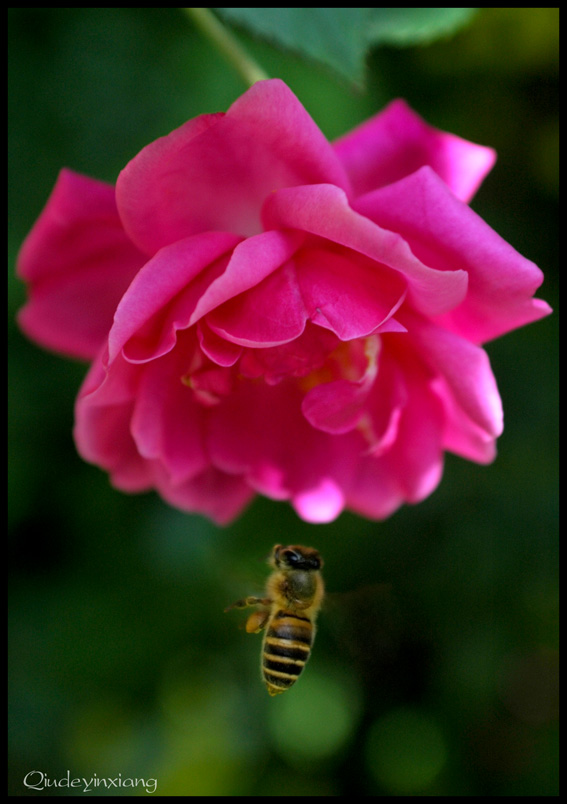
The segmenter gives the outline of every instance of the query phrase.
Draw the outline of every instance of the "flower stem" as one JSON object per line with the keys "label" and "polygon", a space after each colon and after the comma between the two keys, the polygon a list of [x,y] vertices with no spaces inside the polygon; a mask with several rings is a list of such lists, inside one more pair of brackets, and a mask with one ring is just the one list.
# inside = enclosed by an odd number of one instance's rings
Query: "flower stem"
{"label": "flower stem", "polygon": [[221,53],[240,75],[249,86],[260,80],[264,80],[269,77],[246,52],[229,30],[215,17],[208,8],[186,8],[184,9],[201,31],[208,37]]}

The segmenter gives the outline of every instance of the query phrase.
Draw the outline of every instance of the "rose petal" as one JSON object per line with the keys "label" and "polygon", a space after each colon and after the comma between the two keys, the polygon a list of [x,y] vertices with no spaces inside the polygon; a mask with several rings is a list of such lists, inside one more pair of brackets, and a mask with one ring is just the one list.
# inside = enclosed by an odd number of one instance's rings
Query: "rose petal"
{"label": "rose petal", "polygon": [[208,261],[232,245],[234,236],[226,233],[206,233],[162,249],[146,266],[120,304],[115,317],[115,324],[109,336],[110,360],[122,348],[127,359],[133,362],[143,362],[167,353],[175,344],[177,331],[190,327],[212,310],[257,284],[289,259],[302,239],[293,233],[267,232],[245,240],[236,247],[230,257],[224,256],[208,265]]}
{"label": "rose petal", "polygon": [[438,387],[444,386],[444,395],[452,396],[457,406],[486,434],[487,440],[492,440],[501,434],[503,429],[503,416],[501,400],[487,354],[483,349],[444,329],[424,321],[414,321],[411,330],[411,338],[417,352],[421,354],[423,362],[432,368],[438,376]]}
{"label": "rose petal", "polygon": [[115,308],[131,281],[145,261],[144,255],[129,241],[122,228],[116,207],[113,187],[66,170],[62,170],[46,206],[23,245],[18,258],[18,274],[28,282],[29,300],[18,316],[19,324],[28,336],[48,348],[72,357],[91,360],[95,357],[108,333]]}
{"label": "rose petal", "polygon": [[134,405],[133,390],[140,370],[123,361],[116,366],[111,378],[107,380],[108,375],[99,358],[94,363],[86,378],[76,403],[74,437],[78,452],[85,461],[95,464],[109,472],[113,485],[124,491],[131,492],[146,491],[153,487],[151,465],[140,456],[130,432],[130,422]]}
{"label": "rose petal", "polygon": [[143,458],[159,461],[164,468],[173,486],[183,483],[205,470],[209,463],[204,447],[204,411],[202,406],[197,402],[191,389],[181,381],[187,367],[187,354],[196,346],[185,342],[180,347],[162,358],[144,365],[136,397],[130,429],[139,452]]}
{"label": "rose petal", "polygon": [[356,427],[364,413],[364,405],[366,401],[367,395],[357,384],[343,380],[339,380],[314,387],[306,396],[302,405],[302,410],[306,418],[312,426],[325,432],[336,434],[346,433]]}
{"label": "rose petal", "polygon": [[[273,499],[296,499],[322,488],[341,488],[348,484],[365,443],[358,432],[332,436],[310,427],[300,411],[302,393],[294,382],[282,382],[273,386],[242,381],[231,395],[210,412],[208,451],[215,466],[228,473],[242,475],[255,490]],[[320,516],[328,516],[329,507],[320,506]]]}
{"label": "rose petal", "polygon": [[[110,370],[105,369],[100,359],[95,362],[85,381],[76,405],[75,439],[78,451],[85,460],[101,467],[109,473],[114,486],[125,492],[136,493],[156,489],[166,501],[184,510],[203,513],[220,524],[225,524],[238,515],[254,496],[254,491],[240,478],[230,476],[211,467],[205,458],[200,441],[202,428],[195,426],[195,403],[191,401],[191,391],[179,381],[180,393],[176,393],[171,384],[171,366],[179,357],[171,355],[147,365],[132,365],[118,356]],[[168,396],[164,408],[160,405],[159,394]]]}
{"label": "rose petal", "polygon": [[311,321],[332,331],[343,341],[366,336],[380,328],[400,328],[395,322],[386,327],[406,297],[406,283],[400,275],[354,252],[342,248],[339,252],[318,248],[302,249],[295,259],[298,282],[307,312]]}
{"label": "rose petal", "polygon": [[219,306],[207,316],[207,323],[213,331],[232,342],[244,346],[263,347],[279,345],[292,341],[301,335],[308,317],[301,295],[293,266],[289,263],[275,271],[254,287]]}
{"label": "rose petal", "polygon": [[[392,338],[380,338],[381,347],[379,359],[377,376],[368,394],[367,407],[367,413],[359,425],[370,447],[367,452],[375,456],[380,456],[389,450],[397,439],[400,421],[404,410],[409,402],[409,395],[410,391],[404,375],[404,367],[396,353],[402,347],[398,340],[398,349],[392,349]],[[407,339],[402,339],[403,344]]]}
{"label": "rose petal", "polygon": [[408,299],[417,310],[425,315],[438,315],[458,305],[466,295],[468,278],[466,272],[461,270],[439,271],[431,269],[418,260],[400,235],[382,228],[350,208],[345,193],[338,188],[327,185],[287,188],[273,193],[264,206],[263,217],[265,226],[270,229],[291,228],[317,235],[351,249],[399,272],[406,279],[408,290]]}
{"label": "rose petal", "polygon": [[184,483],[177,485],[172,485],[168,477],[157,467],[155,471],[155,484],[161,496],[170,504],[189,513],[200,513],[210,518],[218,525],[226,525],[242,513],[244,509],[255,496],[254,490],[249,487],[242,478],[232,476],[218,470],[213,467],[209,467],[199,475]]}
{"label": "rose petal", "polygon": [[392,474],[386,461],[363,455],[359,459],[356,473],[346,496],[346,507],[355,512],[369,519],[382,520],[387,518],[397,510],[405,501],[397,482],[397,478]]}
{"label": "rose petal", "polygon": [[431,127],[402,100],[395,100],[381,112],[336,141],[334,147],[350,178],[354,192],[358,196],[397,181],[428,164],[441,178],[457,197],[465,201],[469,201],[495,162],[496,155],[493,149],[478,145]]}
{"label": "rose petal", "polygon": [[376,457],[371,455],[361,456],[357,468],[357,472],[346,496],[346,507],[368,518],[382,520],[390,516],[404,503],[418,503],[432,493],[440,482],[443,470],[443,453],[441,445],[441,417],[425,420],[418,410],[415,417],[407,411],[400,420],[396,445],[383,455]]}
{"label": "rose petal", "polygon": [[466,271],[469,278],[467,295],[460,306],[442,315],[438,322],[476,343],[483,343],[508,331],[536,320],[550,313],[551,309],[544,301],[530,298],[543,281],[543,274],[535,264],[523,257],[482,220],[474,211],[456,199],[430,169],[424,168],[419,172],[385,188],[358,199],[355,203],[356,210],[378,224],[399,233],[406,240],[414,254],[426,264],[440,271],[450,271],[457,267]]}
{"label": "rose petal", "polygon": [[407,387],[406,403],[397,416],[395,439],[389,448],[375,457],[371,454],[360,458],[355,476],[347,494],[347,506],[369,518],[383,519],[389,516],[403,503],[417,503],[431,494],[441,479],[443,468],[443,411],[440,403],[428,389],[418,367],[414,367],[404,376]]}
{"label": "rose petal", "polygon": [[281,187],[326,182],[347,189],[348,179],[332,147],[295,96],[281,80],[274,79],[257,83],[235,102],[225,114],[199,118],[145,147],[123,170],[117,181],[117,201],[124,227],[134,242],[148,254],[185,237],[207,230],[230,231],[247,236],[261,232],[259,212],[266,196]]}
{"label": "rose petal", "polygon": [[342,379],[317,385],[310,390],[304,398],[301,407],[303,414],[312,426],[325,432],[336,434],[340,434],[348,432],[357,426],[366,412],[366,405],[370,391],[374,383],[378,370],[378,361],[379,341],[375,337],[366,339],[364,346],[364,357],[367,363],[366,368],[358,381],[351,381]]}
{"label": "rose petal", "polygon": [[440,482],[443,470],[443,449],[442,445],[444,418],[442,407],[435,395],[430,392],[422,378],[417,382],[413,376],[408,382],[408,402],[404,408],[398,424],[396,440],[392,447],[379,460],[384,461],[390,473],[395,477],[405,502],[416,504],[430,495]]}
{"label": "rose petal", "polygon": [[452,390],[443,378],[438,378],[432,382],[432,388],[443,404],[444,416],[443,449],[458,455],[468,460],[483,464],[490,464],[496,458],[496,438],[471,419],[458,403]]}
{"label": "rose petal", "polygon": [[321,369],[329,354],[340,346],[340,342],[332,332],[307,322],[305,329],[298,338],[288,343],[266,349],[247,349],[244,353],[238,367],[239,372],[245,377],[252,379],[263,377],[268,384],[276,384],[286,377],[303,378],[312,372]]}
{"label": "rose petal", "polygon": [[345,505],[345,496],[340,486],[330,478],[324,477],[316,486],[297,493],[293,496],[291,501],[294,508],[303,520],[315,524],[324,524],[335,520],[342,511]]}
{"label": "rose petal", "polygon": [[150,359],[171,350],[175,342],[175,330],[173,322],[162,334],[163,320],[170,302],[181,292],[193,283],[190,311],[193,311],[200,298],[202,288],[193,282],[203,271],[233,249],[241,239],[231,234],[218,232],[201,234],[181,241],[159,252],[138,274],[119,304],[114,317],[114,323],[109,335],[109,362],[113,361],[122,349],[130,342],[132,360]]}
{"label": "rose petal", "polygon": [[208,358],[221,366],[229,367],[235,364],[241,356],[243,351],[241,347],[226,340],[218,335],[210,329],[206,323],[206,319],[203,319],[197,323],[197,333],[201,349]]}

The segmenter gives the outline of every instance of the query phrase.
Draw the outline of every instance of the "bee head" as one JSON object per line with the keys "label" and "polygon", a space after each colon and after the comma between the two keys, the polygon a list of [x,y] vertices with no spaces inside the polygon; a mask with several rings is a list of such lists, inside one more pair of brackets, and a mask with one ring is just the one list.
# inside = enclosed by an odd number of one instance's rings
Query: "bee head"
{"label": "bee head", "polygon": [[321,570],[323,563],[321,556],[316,549],[295,545],[288,546],[274,545],[271,562],[275,568],[280,569],[303,570]]}

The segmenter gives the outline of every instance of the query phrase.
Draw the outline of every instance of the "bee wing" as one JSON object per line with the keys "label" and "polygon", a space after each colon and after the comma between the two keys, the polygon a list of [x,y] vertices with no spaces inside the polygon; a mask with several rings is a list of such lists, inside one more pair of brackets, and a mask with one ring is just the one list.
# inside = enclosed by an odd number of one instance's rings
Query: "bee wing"
{"label": "bee wing", "polygon": [[323,634],[327,632],[342,656],[357,669],[361,676],[371,680],[383,674],[386,667],[391,666],[395,661],[399,645],[400,623],[400,613],[390,584],[372,584],[344,593],[330,593],[326,596],[320,621]]}

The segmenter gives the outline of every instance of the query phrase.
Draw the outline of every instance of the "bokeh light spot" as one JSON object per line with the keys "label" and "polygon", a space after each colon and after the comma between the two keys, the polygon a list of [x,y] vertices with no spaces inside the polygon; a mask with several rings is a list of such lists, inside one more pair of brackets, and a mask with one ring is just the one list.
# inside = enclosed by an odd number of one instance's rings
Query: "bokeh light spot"
{"label": "bokeh light spot", "polygon": [[351,685],[312,672],[314,668],[309,668],[311,672],[308,677],[300,679],[294,688],[271,700],[270,727],[274,741],[280,753],[292,764],[322,760],[333,755],[346,744],[356,724],[360,707],[358,698]]}
{"label": "bokeh light spot", "polygon": [[444,767],[447,759],[447,753],[445,739],[438,725],[425,714],[407,709],[399,709],[390,712],[375,722],[370,729],[366,745],[366,760],[369,772],[379,785],[395,795],[408,795],[423,791],[431,785]]}

